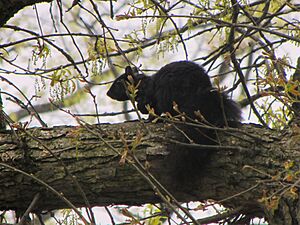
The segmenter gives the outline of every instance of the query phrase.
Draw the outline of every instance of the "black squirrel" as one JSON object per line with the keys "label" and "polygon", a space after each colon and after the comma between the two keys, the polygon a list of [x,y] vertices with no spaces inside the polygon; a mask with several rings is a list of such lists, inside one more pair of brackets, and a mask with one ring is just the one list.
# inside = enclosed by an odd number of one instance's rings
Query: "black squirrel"
{"label": "black squirrel", "polygon": [[[123,74],[114,81],[107,93],[110,98],[120,101],[124,101],[129,100],[129,93],[127,89],[127,84],[133,82],[138,89],[135,99],[139,111],[144,114],[148,114],[147,105],[154,109],[155,114],[160,115],[167,112],[174,116],[179,115],[173,107],[175,101],[178,106],[180,112],[184,112],[189,118],[201,120],[195,112],[200,110],[201,116],[205,118],[204,122],[208,122],[212,126],[222,127],[227,125],[236,127],[241,117],[240,107],[224,93],[222,93],[212,86],[209,76],[201,66],[191,61],[179,61],[173,62],[164,66],[153,75],[149,76],[139,73],[128,66]],[[202,175],[194,171],[202,171],[210,155],[211,151],[183,148],[174,146],[169,157],[169,163],[173,173],[171,177],[174,181],[173,184],[178,188],[187,184],[192,184]],[[186,135],[189,139],[198,144],[213,145],[217,143],[213,140],[217,136],[213,130],[201,129],[183,125],[178,126]]]}
{"label": "black squirrel", "polygon": [[190,61],[177,61],[163,66],[158,72],[151,76],[147,76],[131,69],[128,65],[125,70],[125,73],[116,79],[106,94],[113,99],[120,101],[130,100],[126,86],[126,83],[129,82],[129,76],[131,76],[138,90],[135,100],[139,111],[144,114],[148,114],[147,105],[154,109],[155,115],[160,115],[167,112],[174,116],[178,114],[173,108],[173,102],[177,104],[180,111],[185,113],[189,117],[193,119],[197,118],[195,112],[198,110],[208,123],[219,127],[234,124],[240,120],[240,107],[224,93],[220,93],[217,89],[213,88],[208,75],[200,65]]}

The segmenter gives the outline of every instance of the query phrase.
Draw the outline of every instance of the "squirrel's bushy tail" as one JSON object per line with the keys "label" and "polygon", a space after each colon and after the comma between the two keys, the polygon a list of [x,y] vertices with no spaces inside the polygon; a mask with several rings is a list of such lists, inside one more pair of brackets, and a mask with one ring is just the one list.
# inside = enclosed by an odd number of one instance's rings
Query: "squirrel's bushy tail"
{"label": "squirrel's bushy tail", "polygon": [[[222,111],[224,111],[225,115],[224,121],[226,119],[228,123],[229,126],[233,126],[235,127],[238,121],[239,122],[241,119],[241,110],[238,104],[234,101],[228,98],[228,96],[224,93],[222,93],[221,96],[221,108],[223,108]],[[224,123],[226,124],[225,121]]]}
{"label": "squirrel's bushy tail", "polygon": [[195,100],[193,100],[194,104],[193,110],[195,111],[199,110],[205,119],[211,124],[218,127],[222,127],[227,125],[235,127],[241,119],[241,113],[240,108],[237,103],[236,103],[227,96],[226,93],[221,93],[216,89],[208,89],[204,90],[199,88],[195,96]]}

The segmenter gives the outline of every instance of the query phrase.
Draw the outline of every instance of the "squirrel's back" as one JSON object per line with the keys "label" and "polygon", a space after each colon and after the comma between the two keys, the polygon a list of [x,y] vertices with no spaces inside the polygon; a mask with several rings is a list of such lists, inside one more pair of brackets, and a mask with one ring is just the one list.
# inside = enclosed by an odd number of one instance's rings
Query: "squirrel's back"
{"label": "squirrel's back", "polygon": [[173,101],[179,106],[179,109],[187,109],[190,103],[189,99],[193,99],[198,89],[205,90],[209,90],[212,86],[208,76],[205,72],[203,68],[197,64],[189,61],[180,61],[168,64],[161,68],[157,73],[152,76],[154,89],[153,94],[155,101],[152,106],[157,114],[168,112],[172,114],[172,115],[176,114],[173,108]]}

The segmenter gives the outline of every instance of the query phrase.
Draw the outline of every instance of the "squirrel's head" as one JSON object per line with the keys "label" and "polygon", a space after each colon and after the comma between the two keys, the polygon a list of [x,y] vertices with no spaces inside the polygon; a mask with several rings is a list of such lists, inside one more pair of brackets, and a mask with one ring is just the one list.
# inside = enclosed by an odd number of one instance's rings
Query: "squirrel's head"
{"label": "squirrel's head", "polygon": [[140,80],[143,75],[139,74],[136,68],[134,69],[133,69],[129,66],[128,65],[125,69],[125,73],[120,76],[115,80],[110,88],[107,93],[108,96],[115,100],[122,101],[129,100],[128,88],[128,84],[130,84],[137,85],[139,80]]}

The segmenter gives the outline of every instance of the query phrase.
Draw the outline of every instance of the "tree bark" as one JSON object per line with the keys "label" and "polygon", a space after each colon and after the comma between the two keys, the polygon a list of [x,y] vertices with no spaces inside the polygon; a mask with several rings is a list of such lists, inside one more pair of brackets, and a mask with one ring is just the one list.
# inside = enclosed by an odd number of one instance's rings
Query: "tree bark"
{"label": "tree bark", "polygon": [[[146,203],[161,202],[160,198],[149,184],[130,163],[123,163],[118,152],[124,155],[126,147],[131,145],[138,137],[142,135],[142,140],[134,150],[134,154],[163,185],[181,202],[199,201],[211,199],[229,207],[244,206],[248,214],[261,216],[264,208],[273,218],[277,207],[273,205],[278,201],[285,201],[285,207],[277,210],[287,211],[292,201],[293,205],[299,205],[297,195],[293,195],[292,188],[297,188],[299,157],[299,142],[298,136],[293,130],[286,130],[284,134],[254,125],[244,125],[235,131],[220,132],[218,136],[220,145],[212,147],[211,152],[194,171],[188,171],[191,179],[180,180],[179,184],[175,178],[180,166],[180,159],[172,157],[173,153],[196,150],[200,159],[203,151],[201,146],[193,145],[189,147],[169,140],[181,141],[184,139],[181,133],[165,124],[148,124],[144,125],[138,122],[129,122],[121,124],[103,124],[90,127],[71,127],[65,126],[50,128],[37,128],[20,131],[2,133],[0,137],[0,157],[1,161],[0,178],[0,210],[11,209],[26,209],[36,194],[40,193],[42,197],[37,203],[36,208],[42,210],[65,208],[70,207],[38,181],[43,181],[67,198],[77,207],[86,206],[80,187],[85,194],[90,206],[100,206],[114,204],[140,205]],[[9,165],[25,172],[29,175],[23,174],[4,165]],[[126,159],[133,159],[129,154]],[[189,163],[182,161],[183,166]],[[298,211],[293,211],[296,217]],[[112,146],[115,150],[111,149],[108,145]]]}
{"label": "tree bark", "polygon": [[15,13],[27,6],[29,6],[37,3],[46,2],[50,2],[53,0],[1,0],[0,3],[0,27],[2,27],[10,18],[14,16]]}

